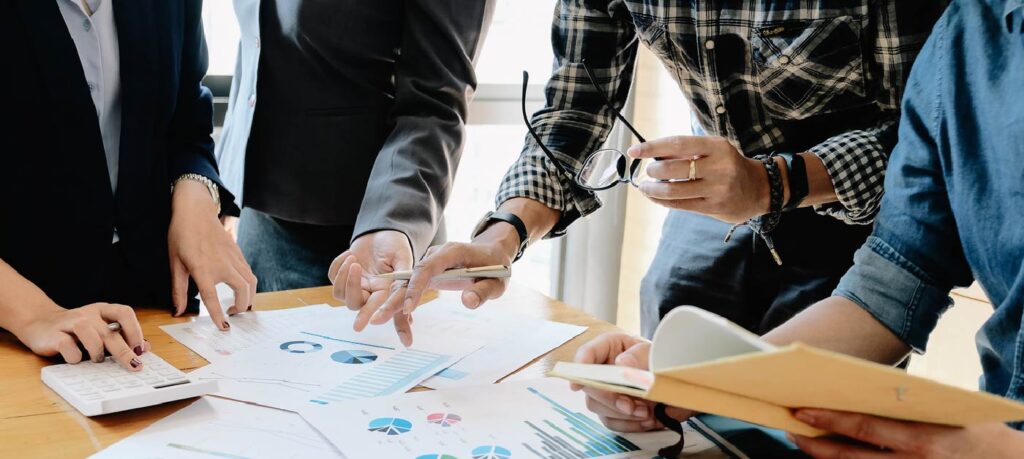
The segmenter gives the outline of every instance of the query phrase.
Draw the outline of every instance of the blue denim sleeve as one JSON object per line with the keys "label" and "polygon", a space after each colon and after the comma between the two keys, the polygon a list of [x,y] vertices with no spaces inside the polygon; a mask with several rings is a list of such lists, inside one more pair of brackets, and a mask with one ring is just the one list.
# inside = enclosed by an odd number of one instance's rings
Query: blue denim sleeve
{"label": "blue denim sleeve", "polygon": [[951,303],[948,294],[955,285],[970,284],[972,276],[961,247],[957,224],[950,206],[943,165],[948,154],[941,146],[947,143],[941,137],[948,134],[944,124],[944,76],[954,73],[947,66],[945,32],[948,12],[937,25],[914,66],[907,85],[899,131],[899,140],[893,151],[886,174],[885,193],[872,235],[855,256],[854,265],[841,281],[834,294],[847,298],[864,308],[908,345],[920,352],[925,349],[927,340],[938,319]]}

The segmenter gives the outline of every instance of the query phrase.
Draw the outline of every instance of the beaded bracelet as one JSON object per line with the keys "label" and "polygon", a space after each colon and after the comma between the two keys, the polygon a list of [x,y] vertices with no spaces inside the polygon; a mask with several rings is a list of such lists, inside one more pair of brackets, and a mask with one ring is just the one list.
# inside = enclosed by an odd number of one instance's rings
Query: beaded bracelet
{"label": "beaded bracelet", "polygon": [[775,247],[770,234],[777,226],[781,218],[783,207],[784,188],[782,182],[781,175],[778,165],[771,155],[759,155],[754,158],[762,162],[768,175],[769,183],[770,209],[768,213],[751,219],[743,223],[736,224],[730,229],[725,238],[725,242],[729,241],[734,231],[740,226],[746,226],[752,229],[755,238],[759,236],[764,241],[775,261],[778,265],[782,265],[782,261]]}

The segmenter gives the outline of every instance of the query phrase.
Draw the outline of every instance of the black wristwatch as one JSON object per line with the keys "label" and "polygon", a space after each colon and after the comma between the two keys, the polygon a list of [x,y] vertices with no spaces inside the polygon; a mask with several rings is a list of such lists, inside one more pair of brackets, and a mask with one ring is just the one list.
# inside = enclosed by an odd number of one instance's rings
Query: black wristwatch
{"label": "black wristwatch", "polygon": [[491,211],[486,214],[477,225],[472,234],[473,239],[490,227],[493,222],[504,222],[508,223],[514,227],[519,237],[520,241],[518,252],[513,261],[518,261],[523,255],[529,243],[529,236],[524,222],[518,217],[512,213],[499,211]]}
{"label": "black wristwatch", "polygon": [[808,194],[809,190],[805,161],[799,154],[791,153],[779,153],[775,155],[783,158],[786,164],[790,194],[789,201],[784,205],[784,210],[790,210],[798,208]]}

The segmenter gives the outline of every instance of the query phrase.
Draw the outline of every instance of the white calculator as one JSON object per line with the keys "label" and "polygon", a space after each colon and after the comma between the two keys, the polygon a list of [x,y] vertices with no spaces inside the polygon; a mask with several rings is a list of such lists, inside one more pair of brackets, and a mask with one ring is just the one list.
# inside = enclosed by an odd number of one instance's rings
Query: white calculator
{"label": "white calculator", "polygon": [[216,392],[218,388],[217,381],[192,381],[182,372],[150,351],[139,357],[143,364],[143,370],[131,373],[109,356],[101,363],[86,361],[76,364],[63,364],[44,367],[41,371],[41,380],[85,416],[93,416],[155,405]]}

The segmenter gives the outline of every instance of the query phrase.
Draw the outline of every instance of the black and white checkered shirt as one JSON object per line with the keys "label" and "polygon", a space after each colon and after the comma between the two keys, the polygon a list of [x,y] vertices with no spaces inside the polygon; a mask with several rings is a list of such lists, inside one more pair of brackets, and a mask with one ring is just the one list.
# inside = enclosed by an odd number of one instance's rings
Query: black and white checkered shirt
{"label": "black and white checkered shirt", "polygon": [[[632,44],[637,38],[661,60],[689,99],[699,131],[728,138],[748,157],[778,151],[810,151],[822,160],[833,182],[839,201],[816,209],[850,224],[871,224],[883,194],[883,176],[896,136],[901,96],[912,63],[947,3],[939,0],[728,1],[615,0],[560,0],[555,9],[552,38],[556,58],[555,70],[546,86],[546,107],[533,115],[532,123],[547,146],[565,162],[579,168],[582,160],[604,142],[615,121],[580,65],[585,60],[618,108],[624,103],[633,79],[637,47]],[[559,174],[529,136],[522,154],[506,174],[496,199],[498,204],[515,197],[532,198],[564,214],[553,234],[558,235],[575,219],[601,206],[595,195],[576,186]]]}

